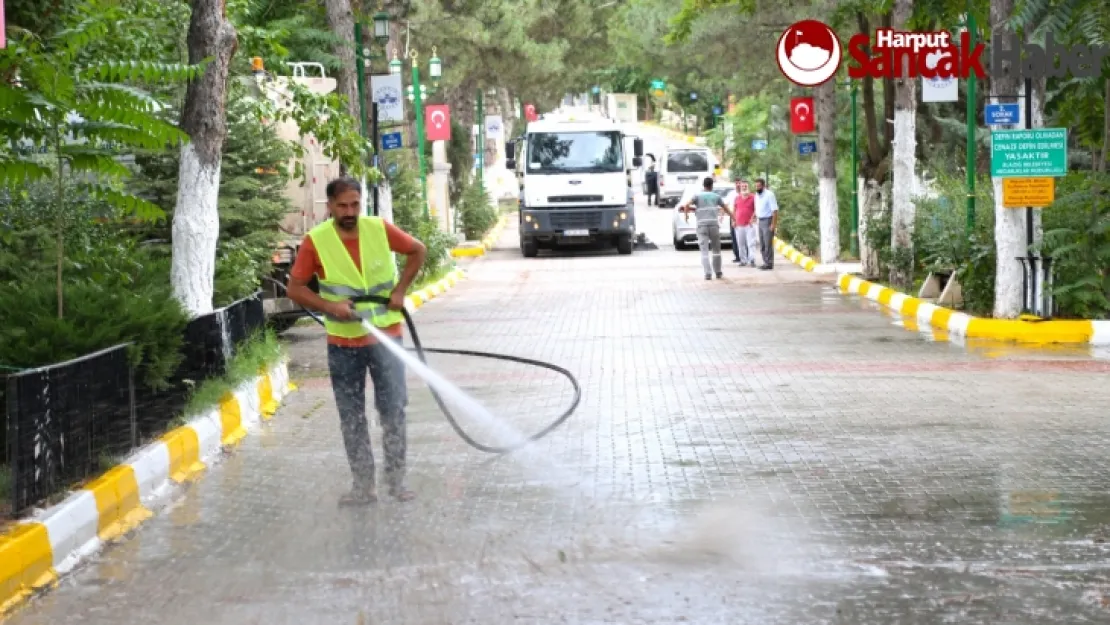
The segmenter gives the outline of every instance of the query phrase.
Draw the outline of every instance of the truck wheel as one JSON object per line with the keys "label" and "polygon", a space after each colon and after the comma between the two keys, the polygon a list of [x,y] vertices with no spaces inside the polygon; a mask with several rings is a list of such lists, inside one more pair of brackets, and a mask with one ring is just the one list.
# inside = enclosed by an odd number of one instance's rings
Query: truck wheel
{"label": "truck wheel", "polygon": [[632,235],[622,235],[617,242],[617,249],[619,254],[624,255],[632,254],[634,246]]}
{"label": "truck wheel", "polygon": [[527,237],[522,239],[521,244],[521,250],[524,257],[531,258],[538,256],[538,246],[537,241],[533,238]]}

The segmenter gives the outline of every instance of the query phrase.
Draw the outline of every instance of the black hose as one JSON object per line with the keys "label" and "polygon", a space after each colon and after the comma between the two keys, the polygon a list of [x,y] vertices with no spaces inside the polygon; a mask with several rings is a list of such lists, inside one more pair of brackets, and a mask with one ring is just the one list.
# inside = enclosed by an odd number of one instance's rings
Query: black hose
{"label": "black hose", "polygon": [[[465,432],[434,388],[429,385],[430,390],[436,402],[454,431],[471,447],[489,453],[502,454],[512,452],[544,437],[567,420],[577,408],[581,398],[581,389],[578,381],[570,371],[558,365],[538,360],[516,356],[472,350],[461,350],[423,347],[408,309],[401,308],[401,312],[412,338],[413,347],[405,349],[416,353],[422,363],[427,364],[425,353],[448,354],[509,361],[547,369],[565,376],[570,382],[573,388],[574,397],[569,407],[557,418],[538,432],[511,446],[495,446],[485,445],[475,440]],[[350,298],[355,302],[369,302],[388,305],[389,299],[377,297]],[[301,306],[303,311],[323,327],[325,323],[317,314]],[[286,285],[266,276],[264,279],[280,287],[284,291]]]}

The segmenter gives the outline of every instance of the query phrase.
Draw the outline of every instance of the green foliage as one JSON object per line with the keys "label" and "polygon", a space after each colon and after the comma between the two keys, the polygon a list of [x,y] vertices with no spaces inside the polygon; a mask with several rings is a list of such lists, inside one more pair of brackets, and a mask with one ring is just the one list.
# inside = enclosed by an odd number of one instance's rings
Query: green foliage
{"label": "green foliage", "polygon": [[[285,193],[290,180],[289,162],[294,153],[292,144],[278,137],[274,125],[262,122],[269,109],[258,100],[248,96],[246,88],[240,83],[232,81],[227,113],[228,134],[223,146],[219,195],[220,229],[214,280],[214,306],[222,307],[248,296],[258,290],[260,277],[270,272],[272,252],[283,236],[278,228],[293,206]],[[149,237],[165,242],[170,240],[170,224],[176,202],[179,156],[177,152],[148,152],[139,153],[136,159],[139,170],[132,182],[132,190],[163,209],[171,218],[147,230]]]}
{"label": "green foliage", "polygon": [[226,373],[221,376],[207,379],[195,388],[186,405],[185,414],[186,418],[198,415],[218,405],[223,397],[270,368],[282,358],[282,347],[272,330],[266,329],[257,332],[237,345],[235,354],[228,363]]}
{"label": "green foliage", "polygon": [[0,85],[0,180],[0,184],[11,186],[42,179],[59,179],[66,172],[82,180],[87,191],[143,218],[159,218],[162,214],[157,207],[120,191],[113,184],[130,172],[115,159],[124,150],[139,148],[163,148],[187,137],[175,127],[159,119],[154,112],[160,105],[154,98],[129,82],[181,82],[200,75],[200,66],[132,60],[98,59],[95,64],[78,65],[83,51],[108,33],[112,25],[128,18],[119,8],[104,0],[91,0],[73,13],[62,17],[64,28],[41,39],[29,33],[17,31],[0,54],[0,73],[8,77],[18,72],[19,83]]}
{"label": "green foliage", "polygon": [[[424,206],[419,179],[416,173],[416,167],[413,163],[414,157],[410,154],[395,154],[388,156],[391,162],[397,164],[396,173],[389,179],[392,201],[393,223],[421,241],[427,249],[427,256],[415,282],[425,281],[431,277],[440,275],[454,265],[449,252],[455,241],[453,236],[441,231],[437,222],[432,218],[425,216]],[[396,260],[399,270],[403,268],[405,258],[399,255]]]}
{"label": "green foliage", "polygon": [[1061,316],[1081,318],[1110,318],[1110,176],[1102,173],[1085,174],[1072,174],[1061,182],[1056,202],[1042,212],[1044,235],[1042,252],[1053,258],[1052,265],[1055,285],[1053,291]]}
{"label": "green foliage", "polygon": [[498,217],[496,208],[490,200],[489,196],[476,181],[467,185],[462,194],[457,207],[465,236],[469,240],[478,240],[484,237],[496,222]]}

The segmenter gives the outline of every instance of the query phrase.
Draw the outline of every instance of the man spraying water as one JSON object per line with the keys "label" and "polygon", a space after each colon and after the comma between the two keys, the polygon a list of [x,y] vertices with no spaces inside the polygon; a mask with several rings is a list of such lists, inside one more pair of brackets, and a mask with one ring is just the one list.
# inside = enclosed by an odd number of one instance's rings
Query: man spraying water
{"label": "man spraying water", "polygon": [[[416,496],[405,484],[407,392],[404,363],[368,331],[363,322],[373,325],[391,340],[402,342],[402,313],[406,294],[427,256],[425,245],[407,233],[380,218],[360,215],[361,184],[352,178],[338,178],[326,185],[327,204],[332,218],[313,228],[305,237],[287,283],[287,295],[301,306],[323,313],[327,337],[328,365],[346,451],[354,480],[353,489],[340,499],[340,505],[366,505],[377,501],[375,469],[365,405],[367,370],[373,383],[374,399],[383,433],[384,472],[389,494],[405,502]],[[352,303],[351,299],[366,296],[388,298],[390,304]],[[393,253],[407,256],[403,271],[398,275]],[[307,286],[314,276],[319,279],[319,296]]]}

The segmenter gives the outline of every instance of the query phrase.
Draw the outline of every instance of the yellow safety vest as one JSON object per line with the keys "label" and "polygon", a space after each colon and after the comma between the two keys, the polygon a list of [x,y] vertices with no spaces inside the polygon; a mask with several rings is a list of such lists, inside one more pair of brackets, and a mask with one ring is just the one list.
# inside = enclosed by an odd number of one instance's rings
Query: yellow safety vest
{"label": "yellow safety vest", "polygon": [[[361,216],[358,221],[359,245],[361,271],[357,268],[336,229],[332,218],[313,228],[308,234],[314,244],[326,279],[319,279],[319,296],[329,302],[370,295],[388,298],[397,284],[397,272],[394,255],[390,249],[383,220],[378,217]],[[393,311],[383,304],[362,302],[353,305],[359,320],[345,322],[325,313],[325,328],[330,335],[345,338],[359,338],[370,333],[362,326],[362,319],[381,329],[404,321],[400,311]]]}

